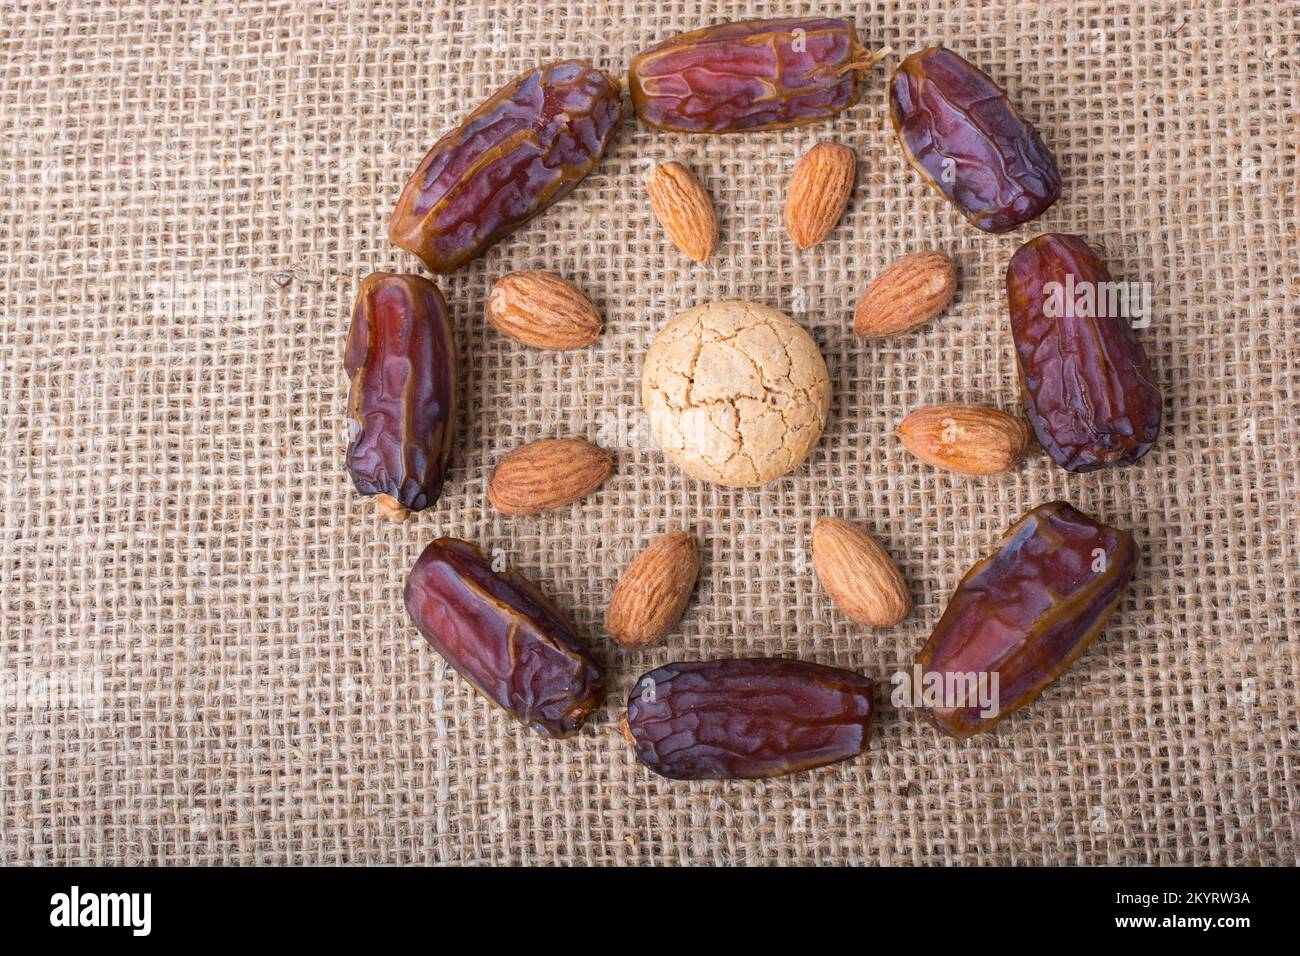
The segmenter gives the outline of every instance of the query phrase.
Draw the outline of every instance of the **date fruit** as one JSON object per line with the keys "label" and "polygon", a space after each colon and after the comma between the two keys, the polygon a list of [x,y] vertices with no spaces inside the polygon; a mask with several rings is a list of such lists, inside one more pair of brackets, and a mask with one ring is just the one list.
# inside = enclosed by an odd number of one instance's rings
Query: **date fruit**
{"label": "date fruit", "polygon": [[947,198],[978,228],[991,233],[1005,232],[1037,217],[1058,199],[1062,179],[1054,157],[1033,126],[1020,115],[1003,91],[988,75],[954,52],[935,46],[910,55],[897,67],[890,84],[890,117],[906,158],[928,184]]}
{"label": "date fruit", "polygon": [[582,61],[569,60],[541,66],[516,78],[471,113],[459,127],[443,136],[428,152],[406,184],[390,220],[389,237],[396,245],[419,256],[434,273],[452,273],[573,190],[602,156],[623,115],[619,83]]}
{"label": "date fruit", "polygon": [[531,581],[512,571],[494,572],[490,560],[475,546],[459,539],[441,538],[430,543],[413,567],[405,586],[405,605],[414,623],[431,646],[474,687],[521,722],[547,737],[567,737],[577,732],[604,697],[604,677],[600,667],[579,638],[569,620]]}
{"label": "date fruit", "polygon": [[630,692],[623,732],[633,745],[638,759],[651,770],[670,779],[744,779],[765,778],[814,768],[858,756],[868,748],[874,700],[873,682],[857,673],[798,660],[773,658],[748,658],[667,664],[643,675]]}
{"label": "date fruit", "polygon": [[445,301],[435,284],[416,275],[373,273],[364,279],[358,292],[345,353],[345,368],[350,380],[348,407],[351,436],[347,459],[349,472],[359,493],[378,496],[382,514],[397,521],[438,501],[451,457],[458,406],[457,351]]}
{"label": "date fruit", "polygon": [[826,119],[858,103],[857,79],[879,59],[859,44],[852,21],[826,18],[788,18],[724,23],[679,35],[635,56],[629,70],[631,98],[636,115],[650,126],[669,131],[712,134],[788,128]]}
{"label": "date fruit", "polygon": [[[1095,639],[1118,604],[1132,574],[1137,554],[1132,534],[1103,524],[1060,501],[1034,507],[1007,531],[993,554],[974,565],[958,586],[940,620],[915,660],[914,673],[934,688],[935,699],[924,701],[924,715],[942,732],[960,739],[990,728],[1003,718],[1039,697]],[[979,701],[977,687],[982,677],[987,699]],[[992,701],[993,675],[997,675],[997,699]]]}
{"label": "date fruit", "polygon": [[1146,353],[1125,318],[1116,285],[1102,261],[1078,235],[1044,234],[1024,244],[1013,256],[1006,271],[1009,314],[1026,414],[1037,439],[1055,462],[1073,473],[1134,463],[1147,454],[1159,435],[1163,405]]}

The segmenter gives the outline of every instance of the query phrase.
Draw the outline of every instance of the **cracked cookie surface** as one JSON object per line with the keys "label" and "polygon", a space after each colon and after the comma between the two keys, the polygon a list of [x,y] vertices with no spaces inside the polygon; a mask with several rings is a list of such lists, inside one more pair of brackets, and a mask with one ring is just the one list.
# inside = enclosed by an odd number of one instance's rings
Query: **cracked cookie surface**
{"label": "cracked cookie surface", "polygon": [[801,465],[822,434],[829,408],[830,392],[827,365],[809,334],[785,314],[762,305],[736,299],[693,306],[674,317],[659,333],[647,354],[642,380],[642,400],[654,438],[667,455],[689,476],[729,486],[753,487],[765,484]]}

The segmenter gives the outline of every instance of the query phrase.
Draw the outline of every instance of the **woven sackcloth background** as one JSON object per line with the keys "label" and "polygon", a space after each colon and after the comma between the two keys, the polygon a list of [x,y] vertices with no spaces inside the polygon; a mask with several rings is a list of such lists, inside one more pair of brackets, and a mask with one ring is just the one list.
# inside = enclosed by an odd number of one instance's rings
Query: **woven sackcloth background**
{"label": "woven sackcloth background", "polygon": [[[1004,237],[977,233],[909,170],[888,127],[883,81],[898,52],[864,82],[862,104],[833,122],[787,132],[710,139],[660,134],[629,120],[603,162],[571,197],[441,285],[455,314],[464,387],[454,468],[442,502],[403,525],[384,524],[346,476],[342,350],[357,282],[370,271],[423,269],[386,240],[386,220],[405,178],[437,136],[517,73],[543,61],[579,55],[618,73],[642,45],[716,20],[810,12],[804,5],[743,2],[298,2],[118,3],[6,0],[0,7],[0,641],[0,859],[29,864],[1295,863],[1300,856],[1298,507],[1300,339],[1296,278],[1299,6],[1293,2],[830,2],[820,12],[853,17],[867,46],[905,52],[942,41],[1000,80],[1057,152],[1067,187],[1041,221]],[[1165,434],[1140,466],[1073,477],[1038,452],[1017,472],[985,481],[942,474],[904,455],[891,429],[917,405],[948,400],[1018,405],[1001,276],[1017,244],[1044,230],[1084,233],[1122,278],[1152,284],[1153,315],[1140,331],[1165,393]],[[889,700],[889,675],[910,663],[964,572],[1031,505],[1059,498],[1137,533],[1143,556],[1133,585],[1103,636],[1042,699],[988,735],[956,744]],[[638,380],[644,350],[669,315],[698,301],[746,297],[793,314],[825,351],[835,392],[828,430],[804,468],[762,490],[726,490],[687,479],[654,447],[640,414]],[[617,731],[617,712],[637,675],[667,660],[749,654],[794,655],[875,675],[884,699],[870,752],[854,762],[767,782],[673,784],[642,770]],[[611,699],[579,737],[550,743],[519,728],[449,671],[409,625],[400,598],[405,572],[436,534],[463,536],[502,553],[564,606],[609,665]],[[603,609],[620,570],[651,537],[676,527],[696,530],[705,560],[696,600],[666,646],[622,652],[603,630]],[[900,561],[917,607],[897,628],[856,627],[832,606],[808,568],[811,522],[826,513],[864,522]],[[588,500],[542,517],[504,518],[486,504],[487,476],[505,450],[543,436],[583,436],[615,451],[616,475]],[[591,295],[607,320],[597,345],[581,352],[541,353],[500,337],[483,320],[484,297],[497,276],[522,267],[559,271]],[[943,318],[909,335],[865,343],[850,334],[852,306],[867,281],[897,256],[933,245],[959,262],[959,299]],[[846,219],[821,247],[799,254],[780,225],[785,182],[797,157],[823,137],[854,146],[859,178]],[[643,197],[644,172],[673,157],[695,169],[716,198],[723,236],[716,258],[697,268],[667,244]]]}

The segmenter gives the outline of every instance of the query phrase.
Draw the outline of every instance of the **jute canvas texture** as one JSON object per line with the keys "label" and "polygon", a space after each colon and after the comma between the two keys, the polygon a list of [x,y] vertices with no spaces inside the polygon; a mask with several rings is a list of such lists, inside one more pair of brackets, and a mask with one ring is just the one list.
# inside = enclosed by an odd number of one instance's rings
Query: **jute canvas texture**
{"label": "jute canvas texture", "polygon": [[[862,104],[833,122],[787,132],[711,139],[662,134],[628,120],[604,161],[571,197],[457,274],[441,280],[457,326],[464,395],[453,472],[439,506],[399,526],[382,523],[346,476],[343,345],[357,282],[372,270],[422,271],[386,239],[386,220],[405,178],[435,139],[514,75],[545,60],[581,56],[617,74],[643,45],[717,20],[811,12],[803,5],[738,2],[98,3],[6,0],[0,7],[0,606],[0,859],[7,863],[214,864],[810,864],[1294,864],[1300,854],[1297,453],[1300,340],[1296,277],[1299,6],[1292,2],[829,3],[816,11],[855,18],[865,45],[907,52],[940,42],[971,58],[1005,86],[1060,158],[1065,193],[1040,221],[1003,237],[976,232],[905,164],[888,125],[884,80],[896,54],[864,81]],[[1044,230],[1083,233],[1120,278],[1152,284],[1152,315],[1140,330],[1165,398],[1163,437],[1139,466],[1075,477],[1037,453],[1017,472],[988,480],[951,476],[906,457],[891,430],[915,406],[946,400],[1018,406],[1002,274],[1019,242]],[[990,735],[953,743],[889,700],[889,676],[911,662],[962,575],[1028,507],[1059,498],[1136,534],[1142,554],[1134,582],[1104,634],[1052,690]],[[730,296],[783,309],[812,333],[829,365],[834,399],[826,433],[804,468],[762,490],[728,490],[687,479],[654,447],[638,405],[641,358],[657,330],[681,308]],[[673,783],[642,770],[616,729],[625,694],[640,673],[671,659],[784,654],[860,670],[880,680],[882,703],[870,752],[856,761],[769,782]],[[499,552],[556,598],[609,665],[610,701],[577,738],[551,743],[519,728],[452,673],[409,625],[400,596],[406,572],[426,543],[446,533]],[[704,553],[700,588],[677,634],[654,650],[621,651],[603,631],[603,610],[621,568],[656,534],[694,528]],[[917,606],[903,624],[881,631],[855,626],[830,604],[808,565],[811,523],[826,513],[864,522],[899,560]],[[548,436],[587,437],[616,453],[615,477],[582,503],[539,517],[502,517],[486,503],[492,464],[516,444]],[[497,276],[526,267],[564,274],[603,309],[606,330],[590,350],[547,354],[504,339],[484,322],[485,295]],[[850,334],[852,307],[868,280],[898,256],[935,246],[961,270],[958,299],[943,318],[911,334],[865,343]],[[858,150],[858,182],[842,225],[814,251],[798,253],[780,225],[785,182],[799,155],[823,138]],[[696,267],[667,243],[643,196],[645,171],[672,158],[695,169],[716,200],[723,235],[716,257]]]}

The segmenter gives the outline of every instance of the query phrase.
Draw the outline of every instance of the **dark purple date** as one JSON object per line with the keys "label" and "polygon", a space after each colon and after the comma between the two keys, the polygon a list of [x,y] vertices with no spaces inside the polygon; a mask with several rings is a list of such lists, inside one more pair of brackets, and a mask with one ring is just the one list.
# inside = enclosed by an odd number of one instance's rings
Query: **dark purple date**
{"label": "dark purple date", "polygon": [[348,408],[351,433],[347,462],[354,484],[361,494],[380,496],[381,509],[388,518],[404,518],[407,512],[426,509],[439,498],[451,457],[458,405],[457,351],[445,301],[437,287],[427,279],[412,275],[373,273],[364,279],[357,296],[345,353],[345,367],[350,380]]}
{"label": "dark purple date", "polygon": [[876,61],[858,42],[852,21],[826,18],[791,18],[724,23],[676,36],[635,56],[629,70],[631,96],[636,115],[649,125],[669,131],[712,134],[786,128],[826,119],[858,103],[857,75]]}
{"label": "dark purple date", "polygon": [[405,587],[405,603],[412,620],[430,645],[480,692],[525,725],[548,737],[567,737],[577,732],[604,697],[604,674],[568,619],[531,581],[512,571],[495,572],[489,559],[470,542],[443,537],[428,545],[411,571]]}
{"label": "dark purple date", "polygon": [[653,771],[671,779],[739,779],[764,778],[810,769],[857,756],[868,748],[874,699],[873,682],[857,673],[797,660],[770,658],[750,658],[667,664],[640,677],[629,696],[624,729],[640,761]]}
{"label": "dark purple date", "polygon": [[1007,270],[1008,305],[1026,414],[1038,440],[1055,462],[1073,473],[1136,462],[1150,450],[1160,431],[1162,403],[1146,353],[1126,320],[1122,303],[1129,287],[1115,284],[1102,261],[1079,236],[1046,234],[1025,243],[1013,256]]}
{"label": "dark purple date", "polygon": [[408,181],[389,222],[389,238],[397,245],[419,256],[434,273],[455,271],[574,189],[600,159],[622,117],[621,88],[609,76],[582,61],[569,60],[543,66],[517,77],[479,107],[456,129],[446,134],[431,148]]}
{"label": "dark purple date", "polygon": [[937,626],[916,659],[914,673],[920,673],[938,699],[924,702],[924,715],[944,733],[960,739],[988,729],[1011,713],[1038,698],[1096,638],[1118,604],[1132,574],[1137,553],[1132,535],[1099,522],[1060,501],[1034,507],[1007,531],[993,554],[973,566],[958,586]]}
{"label": "dark purple date", "polygon": [[915,52],[900,64],[890,84],[890,118],[907,159],[928,184],[950,200],[977,228],[994,233],[1006,231],[1036,218],[1057,200],[1062,185],[1055,159],[1033,126],[1020,115],[1003,91],[990,77],[954,52],[938,47]]}

